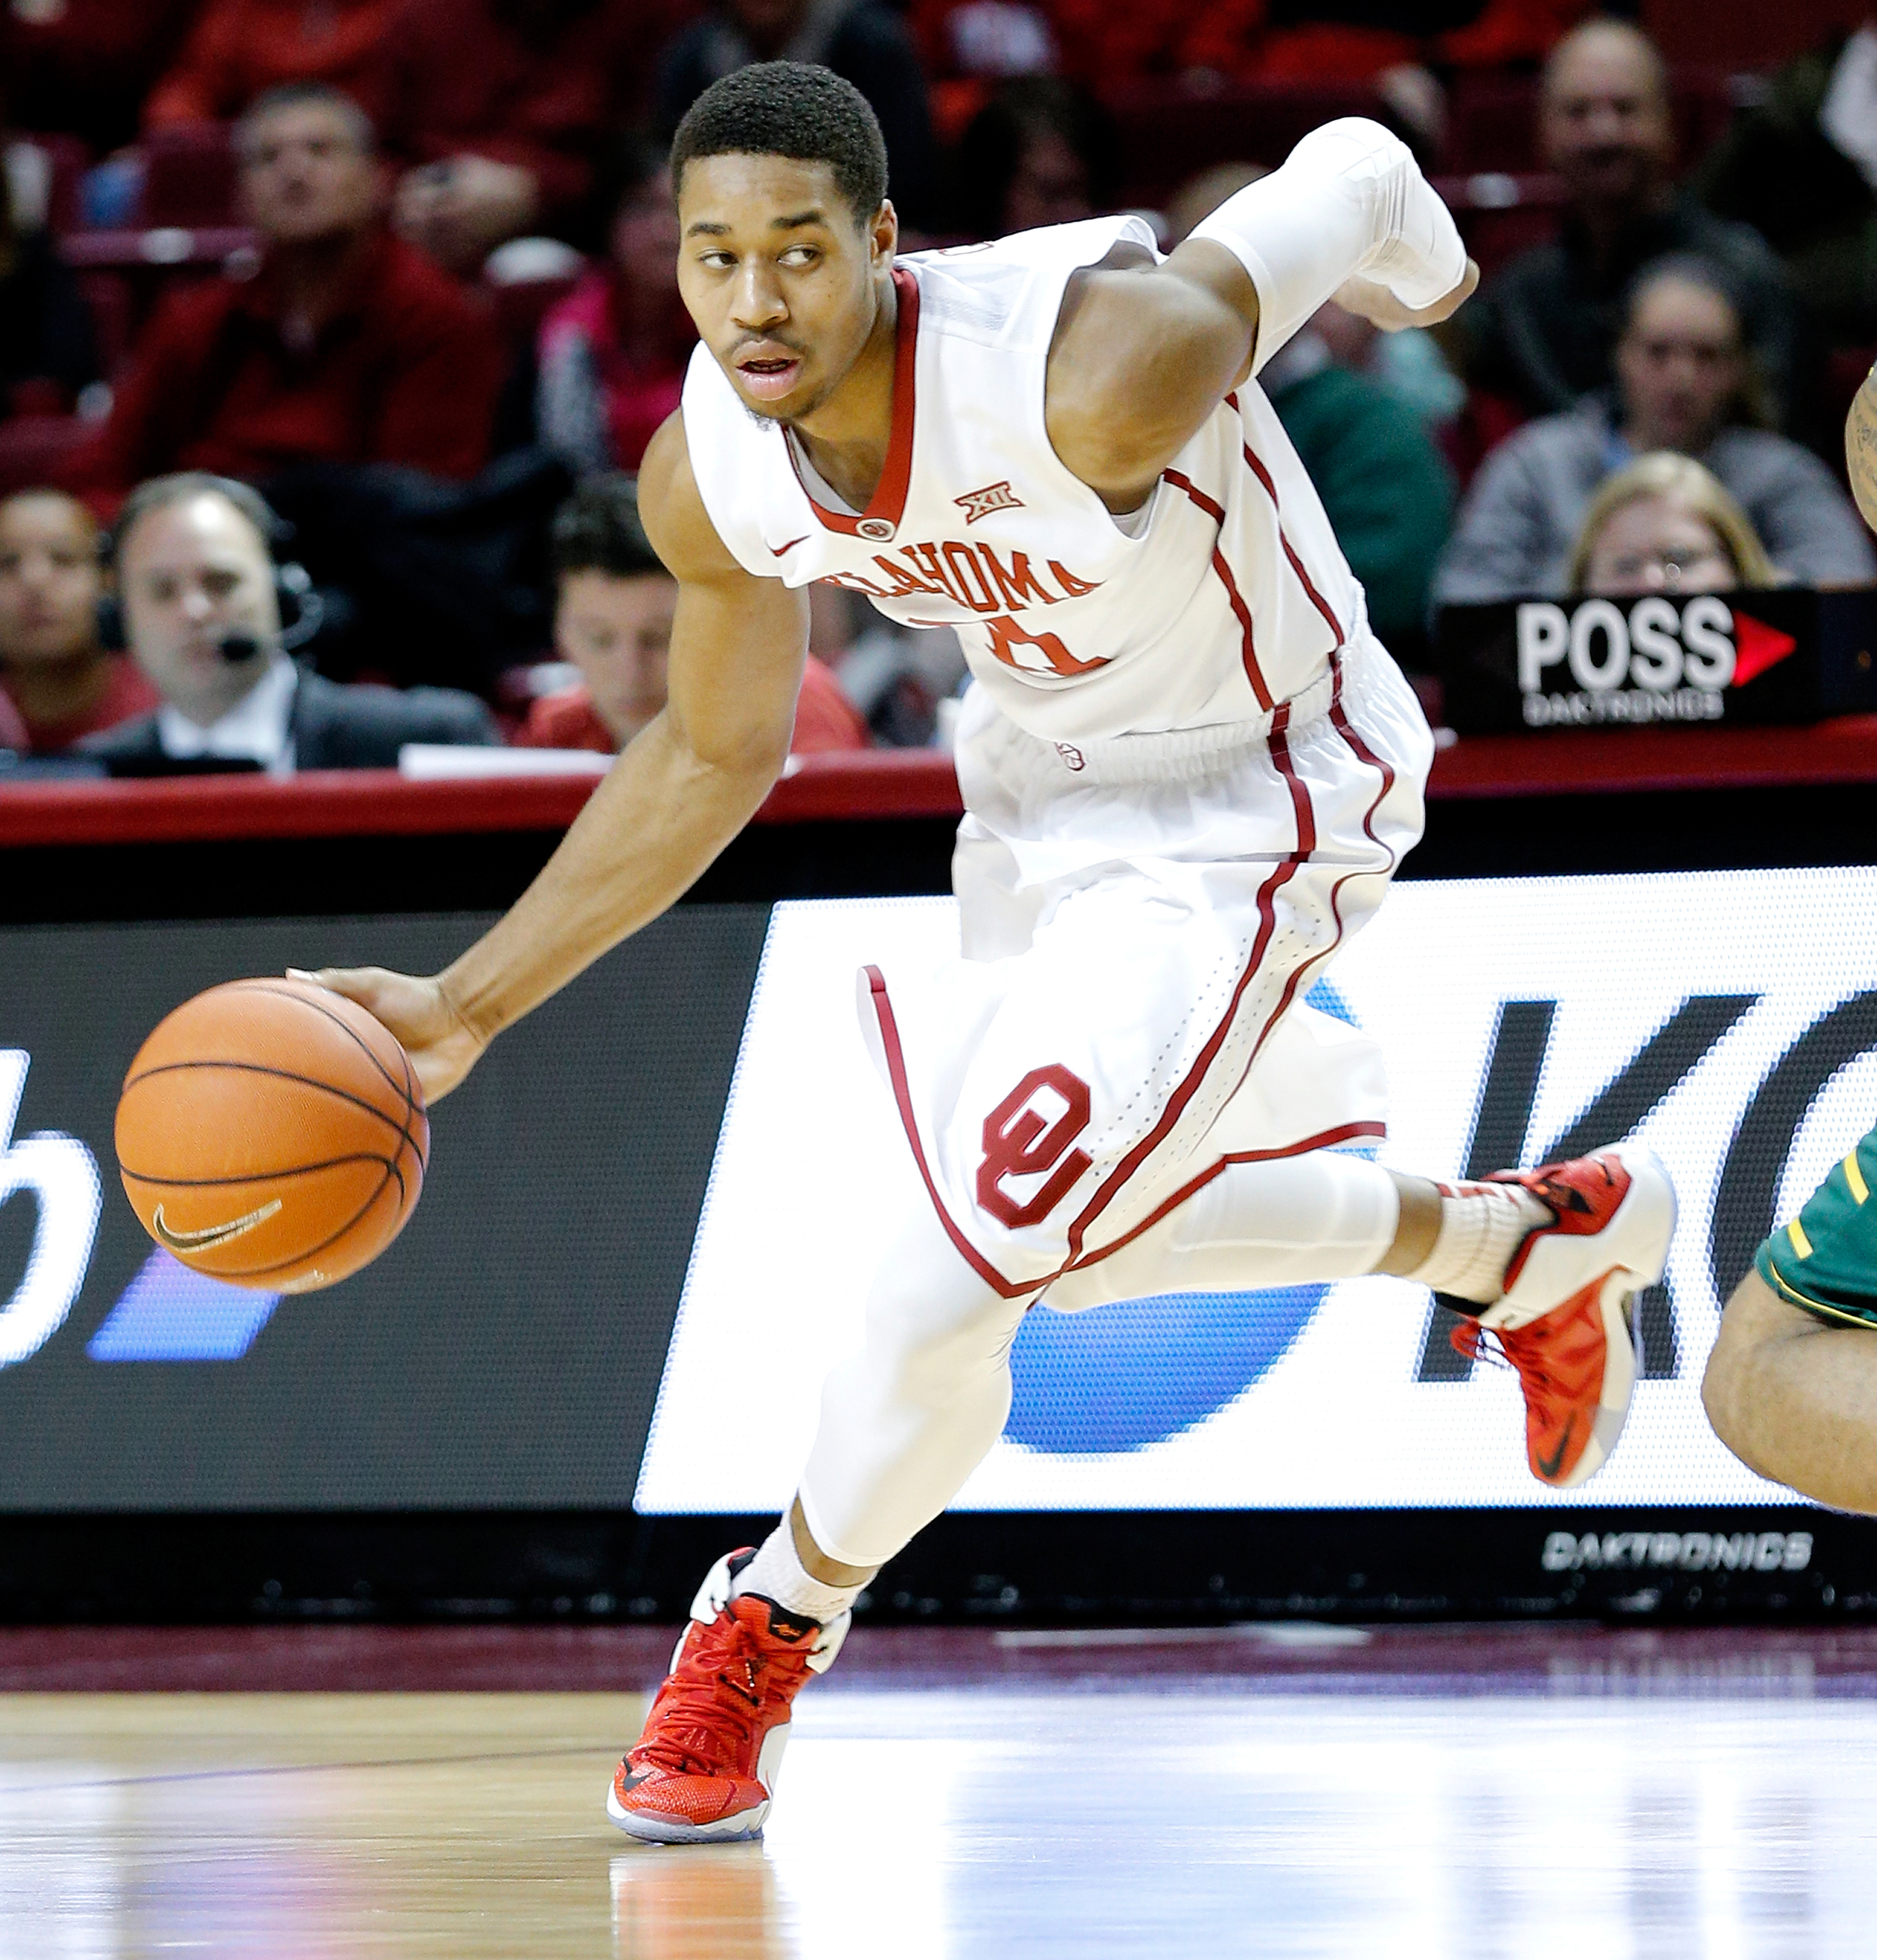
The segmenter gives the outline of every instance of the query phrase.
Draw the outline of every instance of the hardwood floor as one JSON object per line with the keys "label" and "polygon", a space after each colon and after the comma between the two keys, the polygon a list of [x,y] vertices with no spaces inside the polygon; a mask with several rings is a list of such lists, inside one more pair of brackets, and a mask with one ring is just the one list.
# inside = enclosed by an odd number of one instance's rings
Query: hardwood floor
{"label": "hardwood floor", "polygon": [[1862,1634],[1601,1635],[1594,1629],[1445,1629],[1417,1634],[933,1635],[868,1631],[856,1640],[854,1670],[806,1691],[770,1831],[758,1845],[661,1851],[633,1847],[606,1823],[603,1790],[643,1703],[626,1691],[0,1693],[0,1960],[116,1960],[158,1954],[298,1960],[791,1960],[1214,1954],[1464,1960],[1477,1956],[1796,1960],[1877,1952],[1877,1649]]}

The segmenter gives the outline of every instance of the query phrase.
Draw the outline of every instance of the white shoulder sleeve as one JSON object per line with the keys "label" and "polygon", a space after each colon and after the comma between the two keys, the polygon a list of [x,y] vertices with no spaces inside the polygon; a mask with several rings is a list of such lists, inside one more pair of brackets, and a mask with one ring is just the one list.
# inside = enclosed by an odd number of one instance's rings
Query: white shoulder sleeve
{"label": "white shoulder sleeve", "polygon": [[681,396],[686,441],[693,476],[707,514],[725,546],[746,571],[757,577],[780,577],[778,562],[765,540],[763,488],[770,474],[771,449],[779,454],[784,439],[779,423],[763,423],[745,409],[706,346],[700,341],[692,353]]}
{"label": "white shoulder sleeve", "polygon": [[1281,169],[1234,195],[1191,234],[1223,246],[1243,263],[1258,293],[1260,313],[1254,364],[1260,368],[1350,277],[1359,273],[1385,285],[1406,306],[1430,305],[1460,283],[1467,256],[1451,215],[1423,177],[1407,146],[1376,122],[1346,117],[1326,124],[1300,140]]}

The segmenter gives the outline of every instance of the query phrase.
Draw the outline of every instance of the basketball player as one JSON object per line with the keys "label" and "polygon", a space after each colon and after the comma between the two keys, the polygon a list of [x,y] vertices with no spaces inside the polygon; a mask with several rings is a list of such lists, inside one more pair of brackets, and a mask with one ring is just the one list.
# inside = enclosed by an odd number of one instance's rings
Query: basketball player
{"label": "basketball player", "polygon": [[1413,695],[1366,625],[1362,593],[1253,374],[1330,297],[1388,328],[1443,319],[1477,283],[1448,215],[1395,138],[1359,119],[1329,124],[1162,261],[1138,218],[1098,219],[899,263],[880,133],[859,93],[824,69],[770,63],[720,80],[690,110],[674,142],[684,296],[702,335],[683,400],[643,463],[642,520],[682,589],[670,651],[670,705],[627,749],[534,887],[483,940],[432,980],[353,971],[319,976],[377,1011],[404,1041],[433,1095],[460,1080],[490,1038],[677,898],[752,815],[783,762],[807,634],[806,586],[830,580],[908,625],[954,627],[976,676],[958,738],[965,816],[954,861],[964,955],[929,989],[869,966],[859,978],[862,1029],[898,1109],[920,1188],[872,1284],[862,1348],[828,1379],[817,1433],[790,1513],[761,1547],[723,1560],[704,1582],[668,1678],[612,1787],[610,1814],[635,1837],[664,1842],[746,1838],[761,1828],[796,1689],[834,1658],[860,1588],[951,1499],[1001,1433],[1012,1394],[1007,1355],[1022,1313],[1165,1290],[1273,1287],[1385,1271],[1471,1302],[1470,1351],[1490,1329],[1524,1382],[1531,1467],[1554,1487],[1581,1483],[1614,1444],[1636,1370],[1628,1300],[1662,1269],[1675,1204],[1660,1166],[1635,1147],[1485,1184],[1436,1185],[1329,1147],[1382,1131],[1377,1052],[1301,998],[1419,836],[1431,740]]}
{"label": "basketball player", "polygon": [[[1877,1205],[1869,1198],[1877,1174],[1877,1130],[1855,1144],[1793,1220],[1761,1243],[1751,1269],[1729,1298],[1703,1379],[1703,1399],[1717,1435],[1751,1468],[1835,1509],[1877,1514]],[[1877,371],[1855,397],[1845,430],[1847,472],[1864,518],[1877,530]]]}

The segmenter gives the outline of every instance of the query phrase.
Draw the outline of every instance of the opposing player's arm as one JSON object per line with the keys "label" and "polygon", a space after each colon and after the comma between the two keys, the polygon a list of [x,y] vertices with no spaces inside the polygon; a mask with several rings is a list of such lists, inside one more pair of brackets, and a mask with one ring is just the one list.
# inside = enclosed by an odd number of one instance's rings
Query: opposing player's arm
{"label": "opposing player's arm", "polygon": [[1859,510],[1868,525],[1877,530],[1877,368],[1874,368],[1858,390],[1849,412],[1845,433],[1846,456],[1849,481]]}
{"label": "opposing player's arm", "polygon": [[640,512],[649,537],[680,587],[669,655],[668,704],[613,765],[543,870],[507,915],[442,974],[425,980],[370,969],[330,969],[311,976],[367,1006],[403,1042],[432,1100],[460,1081],[489,1040],[677,900],[749,820],[780,773],[787,757],[808,635],[806,597],[744,571],[720,540],[705,511],[692,476],[680,415],[673,415],[649,447],[640,474]]}
{"label": "opposing player's arm", "polygon": [[1049,361],[1047,418],[1052,444],[1066,466],[1116,509],[1133,508],[1227,393],[1331,298],[1390,331],[1447,318],[1476,287],[1478,276],[1445,208],[1400,141],[1375,123],[1344,118],[1305,137],[1281,170],[1232,197],[1162,264],[1127,244],[1069,282]]}

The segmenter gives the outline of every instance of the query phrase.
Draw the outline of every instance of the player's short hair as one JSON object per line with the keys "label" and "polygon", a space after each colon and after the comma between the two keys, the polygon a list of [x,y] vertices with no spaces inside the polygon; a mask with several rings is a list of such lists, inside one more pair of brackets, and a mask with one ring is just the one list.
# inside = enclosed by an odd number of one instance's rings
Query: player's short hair
{"label": "player's short hair", "polygon": [[137,524],[151,513],[208,495],[218,496],[233,507],[254,529],[269,556],[292,536],[292,530],[257,489],[241,480],[205,471],[186,471],[148,479],[132,490],[123,503],[109,538],[105,555],[113,561],[119,556]]}
{"label": "player's short hair", "polygon": [[552,523],[551,560],[556,579],[580,571],[594,571],[618,578],[665,572],[639,518],[636,479],[631,476],[617,473],[596,475],[586,479],[560,507]]}
{"label": "player's short hair", "polygon": [[750,65],[720,78],[697,98],[678,126],[671,147],[671,166],[674,190],[681,190],[684,168],[692,160],[728,154],[766,155],[828,164],[839,192],[862,224],[877,211],[888,194],[887,151],[878,120],[867,100],[850,82],[822,66],[779,61]]}
{"label": "player's short hair", "polygon": [[282,83],[261,92],[244,110],[234,126],[231,142],[237,158],[246,157],[256,126],[266,116],[281,110],[311,103],[333,108],[340,117],[361,154],[371,157],[376,151],[376,132],[371,118],[352,96],[332,84],[304,79]]}

